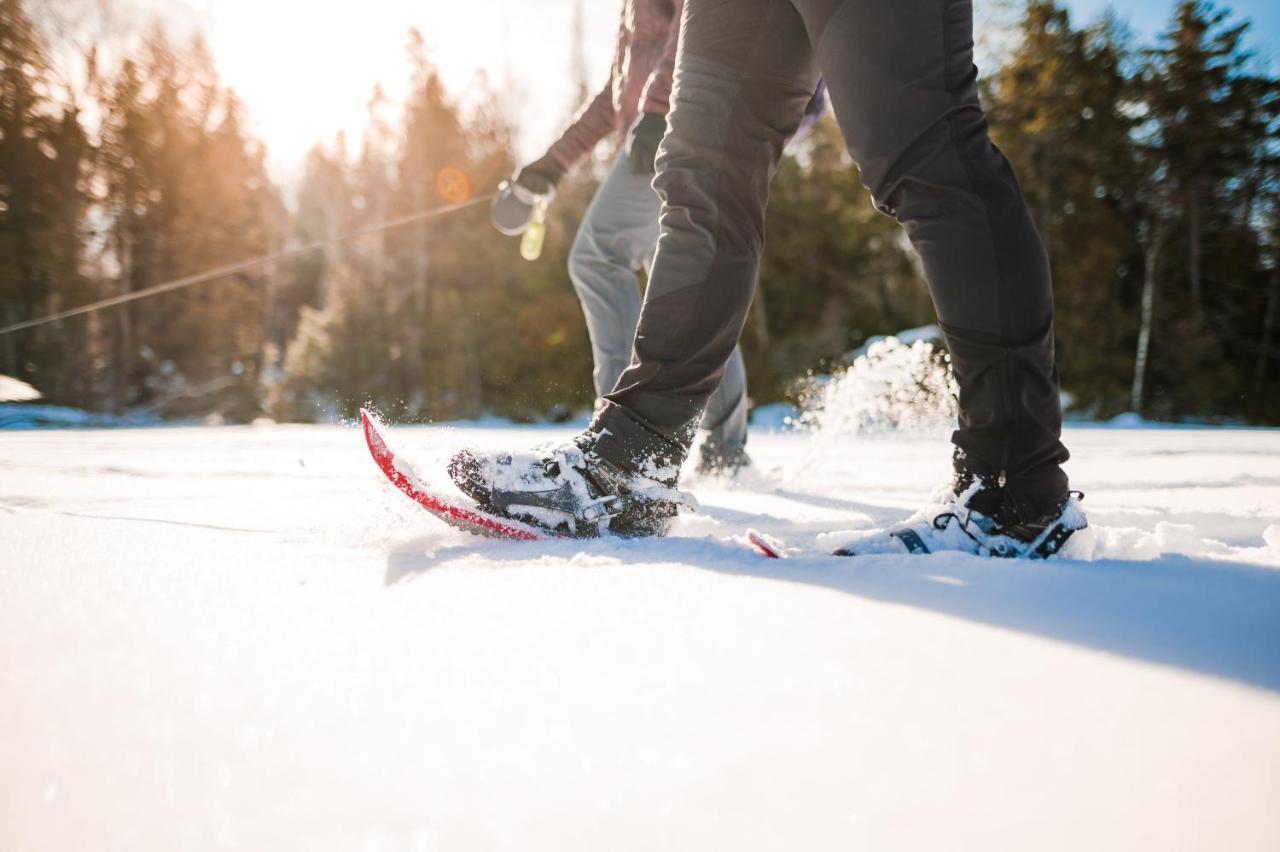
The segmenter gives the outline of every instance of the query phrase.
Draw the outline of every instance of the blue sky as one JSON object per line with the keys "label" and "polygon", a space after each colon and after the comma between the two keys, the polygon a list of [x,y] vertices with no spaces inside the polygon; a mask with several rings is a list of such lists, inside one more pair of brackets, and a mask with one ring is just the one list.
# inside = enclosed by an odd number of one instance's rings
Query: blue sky
{"label": "blue sky", "polygon": [[[1121,15],[1128,20],[1137,35],[1148,38],[1165,29],[1175,6],[1173,0],[1126,0],[1122,3],[1115,3],[1104,0],[1071,0],[1067,3],[1078,23],[1101,15],[1109,6],[1121,10]],[[1249,18],[1254,25],[1251,34],[1253,45],[1269,54],[1274,63],[1276,46],[1280,38],[1280,4],[1274,0],[1236,0],[1232,2],[1219,2],[1220,7],[1230,9],[1237,18]]]}

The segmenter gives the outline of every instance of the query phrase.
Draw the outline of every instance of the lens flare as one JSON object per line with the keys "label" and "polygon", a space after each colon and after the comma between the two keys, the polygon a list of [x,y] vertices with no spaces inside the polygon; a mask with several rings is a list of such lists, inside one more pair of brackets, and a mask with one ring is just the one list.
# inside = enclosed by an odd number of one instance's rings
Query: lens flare
{"label": "lens flare", "polygon": [[472,194],[472,185],[470,179],[465,172],[455,166],[445,166],[438,171],[435,176],[435,186],[440,197],[445,201],[452,204],[459,204],[468,200]]}

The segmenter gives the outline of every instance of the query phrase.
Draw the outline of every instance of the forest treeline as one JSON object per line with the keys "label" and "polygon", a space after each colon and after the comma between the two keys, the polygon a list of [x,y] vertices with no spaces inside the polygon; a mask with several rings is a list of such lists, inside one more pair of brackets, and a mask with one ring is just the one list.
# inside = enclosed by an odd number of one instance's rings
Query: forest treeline
{"label": "forest treeline", "polygon": [[[1136,409],[1148,417],[1280,423],[1280,201],[1278,80],[1251,52],[1247,24],[1209,3],[1181,3],[1155,44],[1138,44],[1111,18],[1077,28],[1058,4],[1031,0],[983,91],[995,139],[1014,164],[1053,260],[1062,381],[1078,413],[1101,418]],[[0,327],[143,288],[244,258],[343,235],[371,224],[435,207],[455,197],[441,174],[465,173],[476,193],[487,193],[513,169],[513,127],[494,91],[446,92],[420,36],[411,33],[412,85],[396,119],[375,92],[365,137],[315,147],[289,202],[267,174],[264,146],[249,135],[243,104],[223,85],[201,41],[176,41],[157,26],[108,68],[92,45],[79,47],[81,81],[69,86],[53,58],[67,52],[47,35],[24,0],[0,0]],[[591,407],[590,354],[581,313],[564,268],[568,247],[607,154],[566,180],[550,211],[547,243],[539,261],[522,261],[515,242],[492,231],[483,206],[353,240],[211,283],[0,337],[0,371],[32,383],[52,402],[99,411],[149,411],[168,418],[216,414],[236,423],[260,416],[307,421],[346,415],[368,401],[398,418],[439,420],[493,414],[527,420],[565,415]],[[743,340],[755,403],[783,399],[806,372],[828,369],[868,337],[933,321],[927,288],[896,223],[874,211],[830,119],[786,156],[773,186],[761,285]]]}

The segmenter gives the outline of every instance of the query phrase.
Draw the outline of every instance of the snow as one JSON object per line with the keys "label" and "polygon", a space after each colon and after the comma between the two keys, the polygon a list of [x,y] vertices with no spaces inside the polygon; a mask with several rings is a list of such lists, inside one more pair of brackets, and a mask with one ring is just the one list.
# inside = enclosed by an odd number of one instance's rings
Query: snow
{"label": "snow", "polygon": [[796,425],[810,428],[817,437],[842,447],[850,437],[884,432],[899,435],[906,433],[947,435],[956,427],[958,388],[945,356],[922,338],[908,344],[893,336],[873,343],[847,368],[831,376],[820,376],[810,379],[802,394],[806,409]]}
{"label": "snow", "polygon": [[[1273,850],[1280,840],[1280,431],[1197,429],[1068,429],[1073,485],[1084,491],[1092,528],[1072,543],[1074,559],[1033,564],[956,555],[762,559],[736,539],[750,526],[803,551],[826,532],[880,526],[909,515],[947,475],[948,446],[934,437],[866,436],[833,445],[801,433],[753,433],[756,468],[735,484],[684,479],[703,507],[665,540],[519,543],[476,539],[433,520],[387,483],[367,455],[358,428],[258,426],[0,434],[0,850],[302,849],[325,850],[803,849],[808,850]],[[515,449],[570,437],[572,429],[394,428],[390,437],[427,473],[462,444]]]}
{"label": "snow", "polygon": [[851,363],[864,356],[876,345],[891,340],[906,347],[910,347],[917,342],[933,343],[940,342],[944,339],[940,326],[933,324],[929,324],[899,331],[892,335],[874,335],[870,337],[859,347],[846,354],[843,359]]}
{"label": "snow", "polygon": [[30,385],[22,381],[6,375],[0,374],[0,402],[6,402],[29,401],[41,398],[41,394]]}

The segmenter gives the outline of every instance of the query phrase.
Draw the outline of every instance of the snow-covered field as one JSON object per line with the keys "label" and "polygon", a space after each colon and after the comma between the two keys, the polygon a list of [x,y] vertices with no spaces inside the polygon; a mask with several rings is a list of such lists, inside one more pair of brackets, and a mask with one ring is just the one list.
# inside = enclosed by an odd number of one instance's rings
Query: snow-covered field
{"label": "snow-covered field", "polygon": [[[705,506],[668,540],[525,544],[475,540],[424,515],[378,475],[355,428],[285,427],[0,433],[0,850],[889,850],[1275,850],[1280,847],[1280,431],[1069,429],[1073,484],[1084,491],[1094,527],[1073,544],[1074,560],[1018,564],[961,556],[761,559],[731,539],[750,525],[806,549],[824,532],[882,524],[907,514],[947,475],[947,445],[932,439],[858,439],[817,446],[804,435],[755,435],[758,472],[737,485],[688,482]],[[394,429],[392,437],[427,469],[462,441],[517,447],[569,435],[564,429]]]}

